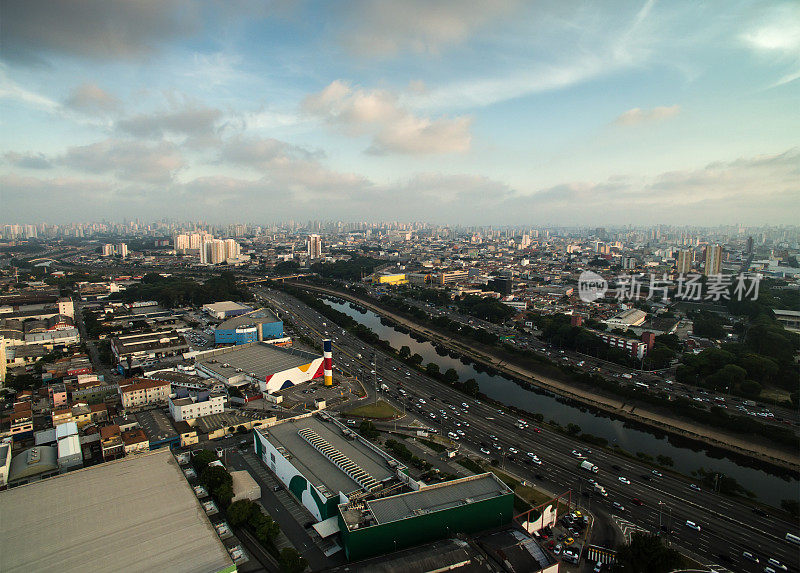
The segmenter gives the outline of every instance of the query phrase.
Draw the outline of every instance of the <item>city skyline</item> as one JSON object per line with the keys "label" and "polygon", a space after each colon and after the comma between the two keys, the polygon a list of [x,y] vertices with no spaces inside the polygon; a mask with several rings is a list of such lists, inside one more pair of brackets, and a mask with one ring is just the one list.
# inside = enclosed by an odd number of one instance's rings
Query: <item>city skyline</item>
{"label": "city skyline", "polygon": [[422,3],[402,10],[388,2],[359,2],[344,8],[284,1],[265,8],[246,2],[223,5],[164,1],[155,5],[90,2],[82,8],[5,3],[0,70],[0,96],[7,113],[2,117],[0,191],[4,222],[70,223],[76,220],[171,217],[222,222],[241,220],[409,220],[451,224],[579,226],[597,224],[752,225],[793,223],[800,201],[800,114],[796,105],[800,75],[800,7],[790,2],[682,3],[550,3],[534,6],[509,0],[469,7],[457,2]]}

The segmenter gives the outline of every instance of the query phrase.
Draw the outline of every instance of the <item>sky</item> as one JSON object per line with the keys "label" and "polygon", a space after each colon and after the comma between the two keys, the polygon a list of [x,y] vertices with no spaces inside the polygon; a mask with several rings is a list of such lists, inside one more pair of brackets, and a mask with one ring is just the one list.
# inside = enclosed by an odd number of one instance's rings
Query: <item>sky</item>
{"label": "sky", "polygon": [[386,0],[337,2],[228,0],[76,0],[72,2],[0,1],[0,223],[176,218],[224,223],[322,220],[413,221],[467,225],[734,224],[794,224],[800,212],[800,2],[725,0],[699,3],[693,0],[646,1]]}

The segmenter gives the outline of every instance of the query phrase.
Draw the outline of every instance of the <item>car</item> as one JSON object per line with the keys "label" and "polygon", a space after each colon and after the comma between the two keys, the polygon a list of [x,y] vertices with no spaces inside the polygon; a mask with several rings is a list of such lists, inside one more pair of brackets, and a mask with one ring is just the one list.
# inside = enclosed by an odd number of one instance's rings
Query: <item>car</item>
{"label": "car", "polygon": [[539,428],[535,427],[531,429],[536,433],[541,433],[541,430]]}
{"label": "car", "polygon": [[572,537],[567,537],[564,541],[564,545],[567,546],[572,545],[575,541],[576,540]]}
{"label": "car", "polygon": [[562,545],[563,544],[559,543],[554,546],[553,551],[555,555],[559,555],[561,553],[562,549]]}
{"label": "car", "polygon": [[670,526],[665,525],[661,525],[660,529],[665,533],[668,534],[674,534],[674,530],[669,527]]}
{"label": "car", "polygon": [[603,564],[601,561],[597,561],[592,573],[601,573],[603,569]]}
{"label": "car", "polygon": [[423,398],[419,398],[418,401],[418,402],[422,404],[426,404],[426,402]]}
{"label": "car", "polygon": [[223,448],[219,447],[215,449],[217,450],[216,451],[217,457],[220,458],[223,456],[224,450]]}
{"label": "car", "polygon": [[621,483],[628,485],[631,483],[629,479],[623,476],[619,476],[618,479]]}
{"label": "car", "polygon": [[753,507],[755,508],[752,508],[752,513],[764,517],[768,517],[768,513],[762,509],[757,507]]}
{"label": "car", "polygon": [[693,490],[699,492],[701,491],[701,488],[697,485],[693,483],[688,486]]}
{"label": "car", "polygon": [[613,504],[612,504],[614,508],[620,511],[625,511],[625,509],[623,505],[618,502],[613,502]]}
{"label": "car", "polygon": [[436,415],[433,413],[429,413],[429,417],[432,419],[436,419]]}
{"label": "car", "polygon": [[650,481],[651,479],[651,477],[647,474],[643,474],[639,477],[644,481]]}
{"label": "car", "polygon": [[572,455],[579,459],[583,459],[584,457],[582,453],[577,450],[572,450]]}
{"label": "car", "polygon": [[612,464],[612,469],[617,470],[617,471],[621,470],[621,467],[619,465],[615,464],[613,466]]}
{"label": "car", "polygon": [[497,436],[493,435],[489,435],[490,439],[495,440],[495,441],[498,440]]}
{"label": "car", "polygon": [[599,482],[592,478],[590,478],[586,480],[589,485],[594,485]]}
{"label": "car", "polygon": [[654,470],[651,471],[652,475],[656,476],[657,477],[662,477],[662,475],[659,471],[654,469]]}
{"label": "car", "polygon": [[276,492],[279,491],[280,491],[281,487],[280,485],[276,485],[272,487],[272,490]]}
{"label": "car", "polygon": [[508,450],[510,453],[515,454],[519,453],[519,450],[513,447],[509,447]]}
{"label": "car", "polygon": [[769,558],[768,560],[768,564],[776,570],[788,571],[788,567],[780,562],[779,560],[773,558]]}
{"label": "car", "polygon": [[687,520],[685,525],[691,529],[692,529],[699,532],[701,529],[700,525],[690,520]]}
{"label": "car", "polygon": [[633,504],[639,506],[643,506],[644,504],[644,502],[640,499],[635,497],[631,500]]}
{"label": "car", "polygon": [[759,558],[755,555],[748,551],[743,551],[742,554],[742,558],[753,563],[759,563]]}
{"label": "car", "polygon": [[487,448],[483,447],[480,448],[481,453],[486,454],[484,455],[488,455],[491,453]]}
{"label": "car", "polygon": [[459,436],[463,436],[462,437],[466,435],[464,431],[460,429],[459,429],[455,431]]}
{"label": "car", "polygon": [[496,450],[501,451],[502,449],[502,448],[499,444],[495,443],[494,442],[493,446]]}

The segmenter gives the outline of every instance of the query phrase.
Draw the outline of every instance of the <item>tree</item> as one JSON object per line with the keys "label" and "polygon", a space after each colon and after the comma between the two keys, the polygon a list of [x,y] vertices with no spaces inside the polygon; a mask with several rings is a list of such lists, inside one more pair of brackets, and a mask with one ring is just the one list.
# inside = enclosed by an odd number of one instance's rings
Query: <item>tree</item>
{"label": "tree", "polygon": [[287,547],[280,550],[279,560],[282,570],[286,573],[302,573],[307,568],[307,561],[293,548]]}
{"label": "tree", "polygon": [[219,466],[209,466],[204,469],[200,475],[200,481],[213,493],[217,491],[217,489],[224,485],[232,486],[232,479],[229,473],[223,468]]}
{"label": "tree", "polygon": [[217,459],[216,453],[205,449],[198,452],[193,456],[192,461],[194,468],[198,475],[199,475],[205,470],[209,463]]}
{"label": "tree", "polygon": [[222,484],[215,490],[214,495],[215,499],[219,502],[222,507],[224,508],[229,506],[234,495],[231,484]]}
{"label": "tree", "polygon": [[631,543],[621,546],[617,553],[617,561],[613,571],[623,571],[627,573],[667,573],[682,566],[683,560],[679,552],[675,549],[666,547],[659,536],[646,533],[635,532],[631,536]]}
{"label": "tree", "polygon": [[667,467],[672,467],[674,464],[674,460],[669,456],[661,455],[657,455],[656,459],[659,465],[661,465]]}
{"label": "tree", "polygon": [[469,378],[465,383],[464,389],[467,394],[474,397],[477,396],[480,390],[479,386],[477,382],[474,378]]}
{"label": "tree", "polygon": [[426,365],[425,369],[427,374],[433,377],[435,377],[439,375],[440,371],[439,365],[431,362]]}
{"label": "tree", "polygon": [[457,372],[454,368],[450,368],[444,373],[443,378],[444,382],[449,384],[453,384],[459,380],[459,377]]}
{"label": "tree", "polygon": [[254,505],[252,501],[246,499],[242,500],[238,500],[230,505],[227,510],[227,517],[229,522],[232,527],[238,527],[244,525],[249,521],[251,510],[251,506]]}
{"label": "tree", "polygon": [[573,423],[569,423],[566,428],[567,433],[574,436],[574,435],[578,435],[581,431],[581,427],[578,425]]}
{"label": "tree", "polygon": [[409,346],[405,345],[401,347],[399,351],[399,355],[401,359],[406,359],[411,355],[411,351]]}
{"label": "tree", "polygon": [[791,499],[786,499],[781,501],[781,508],[790,513],[793,517],[797,518],[800,514],[800,504],[797,500]]}
{"label": "tree", "polygon": [[739,388],[742,395],[746,397],[752,398],[756,398],[761,394],[762,387],[759,383],[752,380],[746,380],[741,384]]}
{"label": "tree", "polygon": [[409,362],[412,364],[416,365],[420,365],[422,363],[423,359],[423,358],[420,354],[416,353],[409,358]]}

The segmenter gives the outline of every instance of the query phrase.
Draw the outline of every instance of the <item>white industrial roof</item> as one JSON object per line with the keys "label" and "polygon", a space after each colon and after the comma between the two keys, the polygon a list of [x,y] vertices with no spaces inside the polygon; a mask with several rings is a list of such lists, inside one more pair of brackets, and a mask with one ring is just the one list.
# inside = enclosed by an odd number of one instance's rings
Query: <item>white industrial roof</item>
{"label": "white industrial roof", "polygon": [[76,422],[67,422],[56,426],[56,439],[59,440],[65,437],[78,434],[78,428]]}
{"label": "white industrial roof", "polygon": [[58,457],[59,459],[79,454],[81,454],[80,438],[76,435],[71,435],[66,437],[65,437],[58,440]]}
{"label": "white industrial roof", "polygon": [[154,571],[217,572],[233,566],[232,561],[170,451],[162,449],[151,453],[90,467],[1,492],[2,514],[0,521],[0,569],[5,573],[18,573],[34,571],[84,572]]}

